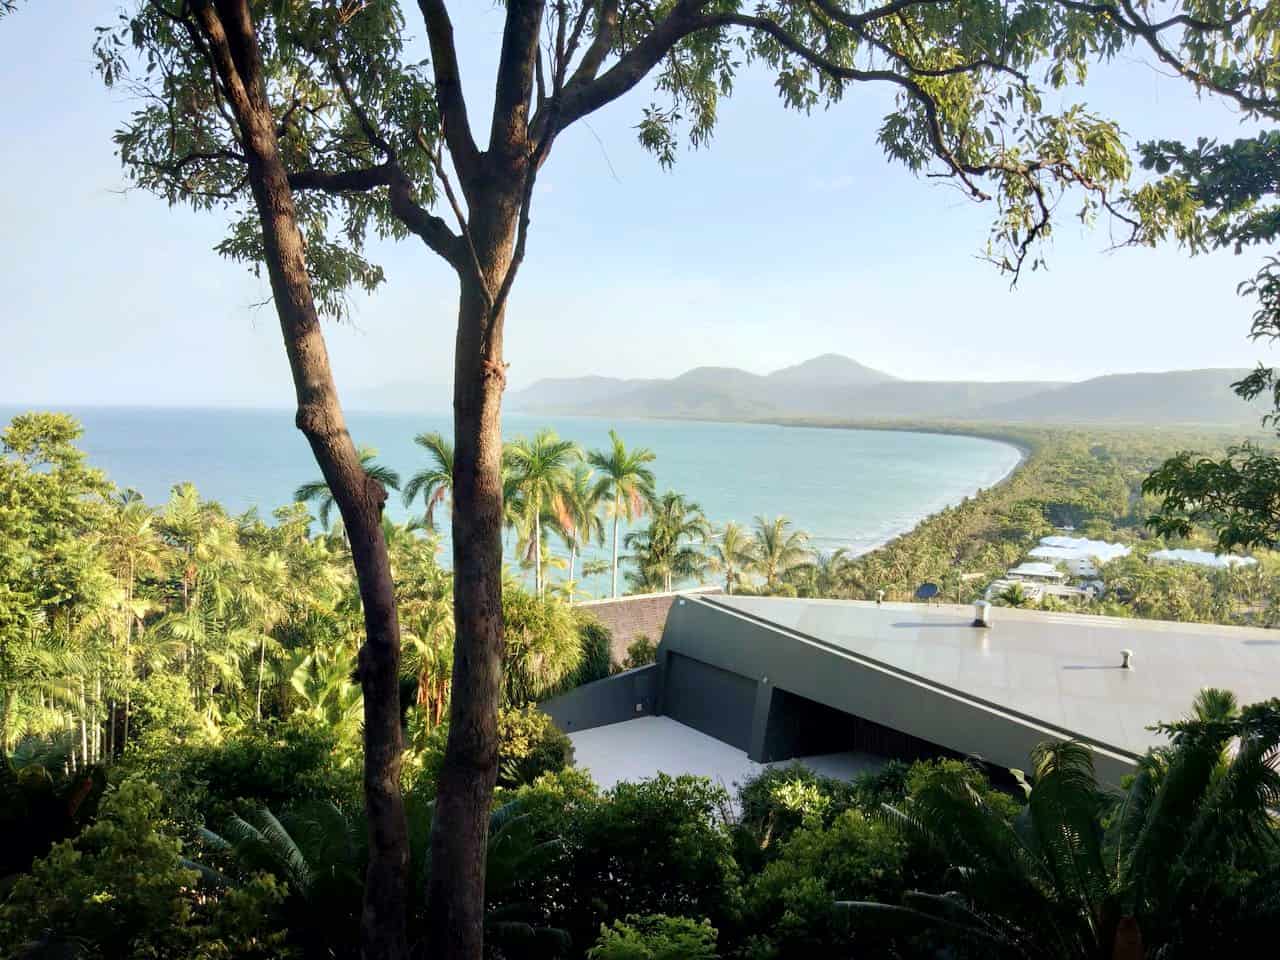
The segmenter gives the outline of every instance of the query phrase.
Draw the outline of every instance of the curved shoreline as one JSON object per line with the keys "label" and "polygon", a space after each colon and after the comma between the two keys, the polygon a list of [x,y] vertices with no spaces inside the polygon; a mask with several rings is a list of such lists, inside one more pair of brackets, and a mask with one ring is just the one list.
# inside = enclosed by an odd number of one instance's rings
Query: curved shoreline
{"label": "curved shoreline", "polygon": [[997,426],[992,428],[976,425],[915,422],[872,421],[868,422],[801,419],[772,419],[745,421],[714,421],[766,424],[775,426],[840,430],[866,430],[968,437],[1001,443],[1016,449],[1018,458],[999,480],[987,486],[980,486],[971,494],[921,516],[910,526],[852,555],[857,559],[864,558],[905,537],[909,536],[942,511],[956,506],[971,497],[975,497],[1008,484],[1029,461],[1036,451],[1039,438],[1035,434],[1014,433],[1018,428]]}

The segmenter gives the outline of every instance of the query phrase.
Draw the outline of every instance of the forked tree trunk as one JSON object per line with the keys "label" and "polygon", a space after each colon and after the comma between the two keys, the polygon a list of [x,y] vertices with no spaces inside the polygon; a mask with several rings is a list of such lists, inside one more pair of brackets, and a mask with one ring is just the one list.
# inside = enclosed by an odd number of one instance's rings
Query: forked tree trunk
{"label": "forked tree trunk", "polygon": [[363,609],[366,638],[359,654],[358,672],[364,697],[364,788],[369,834],[369,850],[361,928],[362,955],[367,960],[403,960],[408,954],[405,924],[408,836],[399,782],[402,747],[399,708],[399,631],[390,566],[380,519],[387,492],[365,473],[345,424],[314,301],[293,196],[278,148],[275,121],[267,99],[261,59],[248,0],[217,0],[193,5],[215,69],[238,124],[263,235],[265,260],[296,392],[296,424],[306,438],[341,513],[350,544]]}

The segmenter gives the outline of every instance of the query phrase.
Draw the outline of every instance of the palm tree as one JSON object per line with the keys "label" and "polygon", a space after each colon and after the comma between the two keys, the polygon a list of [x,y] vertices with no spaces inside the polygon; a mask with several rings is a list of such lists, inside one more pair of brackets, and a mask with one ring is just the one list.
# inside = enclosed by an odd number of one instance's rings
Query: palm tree
{"label": "palm tree", "polygon": [[531,529],[533,563],[535,574],[535,595],[542,596],[544,579],[542,550],[543,520],[544,513],[558,514],[563,512],[560,501],[571,480],[571,465],[582,458],[581,448],[574,442],[560,439],[552,429],[540,430],[530,441],[520,437],[508,445],[505,458],[510,468],[511,484],[521,500],[525,518]]}
{"label": "palm tree", "polygon": [[[603,545],[604,537],[604,524],[600,512],[602,493],[594,478],[590,468],[585,462],[574,465],[571,476],[558,501],[560,510],[559,523],[562,532],[566,538],[570,553],[566,582],[576,582],[576,562],[581,548],[592,541]],[[572,603],[572,589],[568,597]]]}
{"label": "palm tree", "polygon": [[696,545],[710,538],[711,526],[698,504],[673,491],[667,491],[653,504],[651,521],[645,530],[629,532],[624,541],[638,567],[637,582],[643,586],[657,586],[670,593],[676,576],[682,579],[700,576],[708,565],[707,558]]}
{"label": "palm tree", "polygon": [[618,567],[619,523],[623,518],[629,522],[644,514],[654,498],[655,476],[647,465],[657,458],[651,450],[642,447],[628,451],[620,437],[611,429],[609,433],[612,446],[607,450],[589,452],[588,461],[601,474],[597,487],[601,500],[609,504],[613,519],[612,550],[612,597],[618,597]]}
{"label": "palm tree", "polygon": [[[298,503],[318,503],[318,517],[322,526],[326,531],[330,529],[330,519],[335,501],[326,481],[322,478],[301,485],[294,491],[294,500]],[[394,490],[400,490],[400,475],[390,468],[376,462],[377,449],[362,445],[358,450],[359,461],[367,476],[375,480],[385,487]]]}
{"label": "palm tree", "polygon": [[731,595],[734,587],[744,572],[754,564],[753,542],[747,530],[741,525],[735,522],[728,522],[711,545],[710,561],[713,568],[724,573],[725,579],[725,592]]}
{"label": "palm tree", "polygon": [[1031,600],[1021,583],[1014,582],[1008,585],[998,593],[996,599],[1009,606],[1017,608],[1027,606]]}
{"label": "palm tree", "polygon": [[845,592],[850,574],[850,559],[846,548],[841,547],[831,551],[818,551],[813,554],[812,564],[807,569],[806,583],[813,596],[827,598],[839,596]]}
{"label": "palm tree", "polygon": [[755,568],[765,579],[765,589],[771,591],[777,588],[784,574],[793,569],[809,562],[810,555],[807,548],[808,535],[801,531],[787,532],[792,523],[784,517],[769,519],[758,515],[755,519],[754,546]]}
{"label": "palm tree", "polygon": [[[1202,956],[1232,944],[1247,944],[1280,915],[1275,896],[1277,835],[1271,812],[1280,801],[1280,777],[1275,760],[1280,744],[1280,703],[1274,700],[1239,710],[1230,692],[1207,689],[1198,696],[1189,719],[1160,727],[1172,744],[1146,754],[1123,796],[1104,791],[1096,780],[1090,748],[1078,742],[1042,744],[1033,755],[1035,774],[1025,809],[1013,819],[988,804],[957,769],[941,769],[899,809],[885,811],[910,840],[944,858],[961,889],[949,894],[908,893],[902,905],[847,903],[855,919],[917,933],[927,928],[986,948],[987,954],[1067,960],[1140,960],[1178,946],[1177,955]],[[1253,916],[1240,908],[1250,902]]]}
{"label": "palm tree", "polygon": [[425,524],[431,531],[435,529],[434,513],[436,506],[452,495],[454,460],[454,446],[438,432],[419,433],[414,439],[415,443],[428,452],[432,462],[414,474],[405,485],[403,492],[403,503],[408,508],[421,493],[425,506]]}

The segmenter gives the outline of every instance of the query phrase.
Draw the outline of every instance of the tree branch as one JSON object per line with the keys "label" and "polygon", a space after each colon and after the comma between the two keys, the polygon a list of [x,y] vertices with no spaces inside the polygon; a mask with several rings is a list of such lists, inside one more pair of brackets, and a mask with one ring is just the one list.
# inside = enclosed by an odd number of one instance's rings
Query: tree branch
{"label": "tree branch", "polygon": [[539,33],[545,0],[507,0],[507,12],[496,79],[495,98],[488,149],[490,153],[512,159],[527,149],[529,109],[539,48]]}
{"label": "tree branch", "polygon": [[1246,6],[1234,16],[1222,21],[1208,21],[1184,15],[1176,16],[1154,24],[1144,19],[1129,0],[1121,0],[1120,7],[1109,3],[1096,3],[1085,0],[1055,0],[1067,9],[1109,18],[1124,31],[1145,41],[1157,58],[1180,75],[1196,84],[1233,101],[1248,111],[1264,115],[1273,119],[1280,118],[1280,107],[1275,100],[1252,96],[1236,88],[1221,84],[1205,73],[1186,63],[1164,44],[1161,35],[1162,31],[1173,26],[1180,26],[1198,33],[1228,31],[1244,19],[1253,8]]}
{"label": "tree branch", "polygon": [[473,137],[467,114],[467,107],[462,88],[454,40],[453,27],[444,0],[417,0],[423,16],[430,47],[436,95],[440,109],[445,139],[464,191],[469,197],[479,176],[481,156]]}
{"label": "tree branch", "polygon": [[[614,32],[618,23],[618,0],[600,0],[595,34],[569,84],[586,84],[595,78],[611,47]],[[583,14],[591,7],[584,1]],[[581,32],[575,28],[575,34]]]}

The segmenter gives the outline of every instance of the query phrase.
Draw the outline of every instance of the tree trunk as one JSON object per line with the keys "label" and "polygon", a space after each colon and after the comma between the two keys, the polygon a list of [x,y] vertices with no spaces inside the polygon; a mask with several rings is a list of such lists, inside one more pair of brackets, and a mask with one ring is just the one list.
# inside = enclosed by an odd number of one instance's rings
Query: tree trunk
{"label": "tree trunk", "polygon": [[260,657],[258,666],[256,700],[256,719],[260,721],[262,716],[261,706],[262,700],[262,693],[263,677],[265,662],[265,649],[266,637],[264,635],[260,642]]}
{"label": "tree trunk", "polygon": [[540,516],[535,512],[534,523],[534,549],[535,571],[535,592],[538,598],[542,598],[543,590],[543,578],[541,544]]}
{"label": "tree trunk", "polygon": [[575,537],[571,542],[570,547],[569,570],[567,585],[568,591],[568,602],[572,605],[576,591],[575,578],[575,571],[577,555],[577,542]]}
{"label": "tree trunk", "polygon": [[613,525],[612,548],[612,597],[616,599],[618,596],[618,543],[619,529],[618,502],[615,498]]}
{"label": "tree trunk", "polygon": [[[503,645],[502,570],[501,394],[504,383],[500,317],[493,323],[484,293],[474,278],[462,277],[454,381],[455,454],[452,522],[454,579],[455,649],[448,739],[440,777],[432,833],[428,906],[432,956],[455,960],[480,960],[483,951],[484,877],[490,806],[497,773],[497,712],[500,701]],[[493,252],[481,260],[493,263]]]}
{"label": "tree trunk", "polygon": [[196,4],[193,8],[207,41],[217,73],[239,126],[252,190],[261,225],[266,266],[296,391],[296,424],[306,438],[341,513],[351,549],[363,609],[366,638],[358,656],[364,706],[364,787],[369,836],[369,849],[361,927],[362,956],[367,960],[402,960],[408,956],[406,929],[408,834],[399,781],[402,748],[398,684],[400,637],[388,552],[380,521],[387,492],[365,473],[344,421],[314,300],[293,195],[277,143],[276,122],[267,99],[262,62],[248,0],[215,0],[214,5]]}

